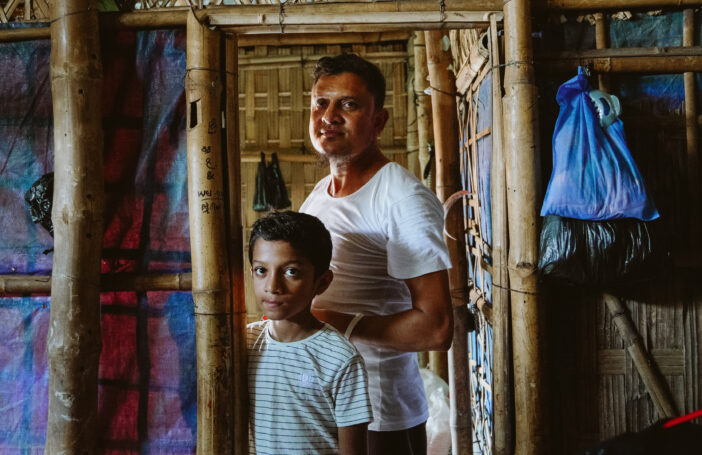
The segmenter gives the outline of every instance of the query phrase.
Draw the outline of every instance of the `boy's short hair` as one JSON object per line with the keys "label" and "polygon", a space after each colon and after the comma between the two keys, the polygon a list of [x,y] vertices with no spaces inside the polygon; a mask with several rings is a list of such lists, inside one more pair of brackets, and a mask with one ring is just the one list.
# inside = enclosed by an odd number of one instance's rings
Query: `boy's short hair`
{"label": "boy's short hair", "polygon": [[332,246],[330,233],[318,218],[308,214],[290,211],[273,212],[254,222],[250,236],[248,253],[249,261],[253,263],[253,253],[255,242],[260,238],[267,241],[284,241],[289,243],[295,251],[313,264],[316,278],[329,269],[332,252]]}
{"label": "boy's short hair", "polygon": [[319,59],[313,73],[313,85],[317,83],[318,79],[323,76],[336,75],[343,73],[353,73],[364,81],[367,89],[373,96],[376,110],[382,109],[384,105],[386,85],[385,77],[377,66],[355,54],[346,53],[332,57],[323,57]]}

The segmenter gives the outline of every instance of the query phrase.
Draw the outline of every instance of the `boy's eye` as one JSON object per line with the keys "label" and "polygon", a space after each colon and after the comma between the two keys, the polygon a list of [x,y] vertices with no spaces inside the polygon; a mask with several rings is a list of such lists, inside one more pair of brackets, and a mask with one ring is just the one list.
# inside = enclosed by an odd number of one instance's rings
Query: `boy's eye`
{"label": "boy's eye", "polygon": [[266,270],[264,267],[254,267],[253,270],[254,274],[260,276],[265,274]]}
{"label": "boy's eye", "polygon": [[291,277],[297,277],[299,274],[299,270],[295,268],[289,268],[285,270],[285,275]]}

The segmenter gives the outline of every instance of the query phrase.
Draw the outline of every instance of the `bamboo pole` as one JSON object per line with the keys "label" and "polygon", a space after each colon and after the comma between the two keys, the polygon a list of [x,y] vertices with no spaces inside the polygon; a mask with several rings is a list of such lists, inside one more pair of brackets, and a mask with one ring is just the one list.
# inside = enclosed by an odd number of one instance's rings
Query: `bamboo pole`
{"label": "bamboo pole", "polygon": [[[414,91],[416,99],[418,142],[418,155],[420,171],[422,174],[430,163],[430,156],[429,147],[434,144],[433,133],[431,103],[431,98],[425,92],[429,87],[428,79],[427,58],[424,33],[416,31],[414,45],[415,74],[414,83]],[[432,165],[427,178],[423,180],[424,185],[432,189],[434,188],[435,165]]]}
{"label": "bamboo pole", "polygon": [[[141,292],[167,290],[181,290],[190,291],[192,277],[190,273],[152,274],[114,273],[112,274],[101,274],[100,279],[100,292]],[[0,275],[0,296],[4,295],[51,294],[51,276],[43,275]]]}
{"label": "bamboo pole", "polygon": [[[454,331],[453,342],[448,354],[452,447],[452,454],[461,455],[472,453],[472,434],[467,339],[468,327],[467,290],[468,284],[467,259],[465,253],[465,229],[462,211],[455,208],[446,214],[446,230],[455,238],[445,237],[451,257],[452,267],[449,271],[449,282],[454,312]],[[443,50],[441,42],[445,32],[435,31],[426,31],[425,36],[426,56],[431,85],[434,89],[431,97],[436,148],[437,176],[437,195],[441,201],[445,201],[453,194],[461,190],[460,175],[457,110],[455,96],[456,89],[454,76],[449,67],[452,63],[451,50]]]}
{"label": "bamboo pole", "polygon": [[550,72],[572,72],[579,66],[589,66],[594,72],[605,73],[631,73],[664,74],[702,71],[702,46],[692,47],[664,47],[642,48],[612,48],[581,51],[548,52],[536,55],[536,60],[540,68],[546,69]]}
{"label": "bamboo pole", "polygon": [[244,272],[244,233],[242,217],[241,176],[241,154],[239,146],[238,65],[237,35],[227,35],[225,41],[225,66],[226,72],[225,87],[226,152],[228,184],[228,237],[230,276],[232,301],[233,368],[234,416],[233,422],[234,454],[241,455],[248,454],[248,387],[246,327],[247,321],[246,317]]}
{"label": "bamboo pole", "polygon": [[103,136],[101,118],[102,63],[100,54],[97,6],[92,0],[66,0],[51,2],[51,51],[50,65],[54,126],[54,160],[55,178],[52,214],[54,229],[54,244],[50,318],[47,345],[49,370],[48,409],[45,454],[94,454],[96,449],[97,421],[98,364],[102,345],[101,340],[99,282],[103,227],[104,193],[103,182]]}
{"label": "bamboo pole", "polygon": [[322,33],[295,33],[242,35],[238,40],[238,46],[242,47],[258,45],[279,46],[304,45],[322,44],[324,45],[347,44],[376,44],[394,41],[406,41],[410,37],[412,33],[407,31],[401,31],[381,32],[373,31],[371,32]]}
{"label": "bamboo pole", "polygon": [[416,76],[415,68],[414,45],[414,34],[407,42],[408,55],[407,70],[407,121],[406,149],[407,151],[408,170],[414,175],[421,179],[421,171],[418,158],[418,131],[417,120],[416,97],[414,87],[414,80]]}
{"label": "bamboo pole", "polygon": [[538,207],[540,180],[537,97],[534,79],[533,54],[531,39],[531,2],[527,0],[510,0],[505,3],[505,96],[503,100],[504,122],[504,140],[503,149],[505,153],[509,242],[509,276],[512,323],[516,426],[515,441],[515,453],[541,455],[549,452],[546,434],[546,419],[547,399],[544,385],[545,373],[543,363],[542,319],[540,313],[540,296],[537,271],[538,257]]}
{"label": "bamboo pole", "polygon": [[661,418],[672,417],[678,415],[664,379],[657,370],[654,359],[648,353],[642,339],[628,313],[626,308],[622,303],[619,298],[611,294],[605,293],[603,299],[612,317],[612,322],[616,325],[637,370],[651,398],[655,408]]}
{"label": "bamboo pole", "polygon": [[[684,80],[685,108],[688,187],[690,206],[690,223],[688,239],[691,245],[700,245],[699,233],[701,221],[700,220],[699,205],[700,197],[698,137],[699,127],[697,123],[696,90],[695,73],[686,71],[683,76]],[[683,11],[683,36],[682,45],[690,47],[694,46],[694,12],[691,8]]]}
{"label": "bamboo pole", "polygon": [[495,455],[506,455],[514,452],[514,411],[511,367],[512,359],[510,322],[509,282],[507,252],[508,247],[507,230],[507,206],[505,180],[505,163],[502,145],[503,129],[502,88],[500,66],[500,53],[496,17],[491,15],[490,40],[490,65],[493,69],[492,76],[492,137],[491,182],[490,186],[491,196],[493,274],[493,357],[494,437]]}
{"label": "bamboo pole", "polygon": [[[595,13],[595,21],[596,49],[604,49],[608,47],[609,38],[608,40],[608,28],[605,16],[603,13]],[[609,74],[598,74],[598,84],[600,90],[606,93],[610,93],[611,89],[611,79]]]}
{"label": "bamboo pole", "polygon": [[186,128],[188,173],[188,189],[194,309],[196,325],[197,375],[197,454],[227,454],[232,452],[232,335],[230,274],[228,268],[228,243],[225,214],[226,197],[224,175],[222,124],[222,96],[223,82],[220,76],[221,34],[199,23],[194,14],[189,14],[187,25],[186,66],[186,103],[188,115]]}
{"label": "bamboo pole", "polygon": [[[427,93],[430,86],[429,80],[425,34],[423,31],[415,32],[415,46],[414,51],[416,72],[414,89],[417,100],[418,139],[419,143],[418,156],[423,184],[436,192],[436,160],[431,160],[430,150],[434,145],[434,131],[432,121],[432,99]],[[448,357],[446,353],[435,351],[428,351],[428,368],[448,383],[449,377]],[[425,170],[428,177],[424,178]]]}

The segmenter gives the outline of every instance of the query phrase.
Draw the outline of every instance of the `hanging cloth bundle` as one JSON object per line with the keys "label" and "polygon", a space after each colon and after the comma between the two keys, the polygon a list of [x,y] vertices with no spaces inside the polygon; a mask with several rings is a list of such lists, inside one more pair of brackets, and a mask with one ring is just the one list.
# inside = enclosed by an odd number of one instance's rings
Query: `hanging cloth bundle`
{"label": "hanging cloth bundle", "polygon": [[253,211],[259,211],[278,210],[290,207],[291,203],[288,197],[287,190],[282,175],[278,160],[277,153],[273,153],[270,164],[266,166],[265,154],[261,151],[261,159],[258,166],[255,184],[255,188],[253,204]]}
{"label": "hanging cloth bundle", "polygon": [[640,277],[645,273],[653,253],[651,237],[647,222],[660,217],[653,203],[647,194],[642,177],[630,153],[626,143],[622,121],[617,118],[620,107],[616,97],[597,91],[590,91],[587,80],[579,67],[578,75],[561,85],[557,94],[560,110],[553,137],[553,170],[541,212],[546,218],[541,232],[539,270],[544,275],[561,279],[573,284],[606,285]]}

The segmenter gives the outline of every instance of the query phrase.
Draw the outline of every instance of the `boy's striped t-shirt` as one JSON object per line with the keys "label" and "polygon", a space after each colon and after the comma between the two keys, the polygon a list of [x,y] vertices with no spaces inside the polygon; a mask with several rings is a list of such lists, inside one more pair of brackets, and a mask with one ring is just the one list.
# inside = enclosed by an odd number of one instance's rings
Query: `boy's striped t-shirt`
{"label": "boy's striped t-shirt", "polygon": [[326,324],[316,333],[302,340],[288,343],[275,341],[268,333],[268,321],[261,321],[247,325],[249,406],[251,436],[249,453],[262,455],[297,454],[338,454],[338,428],[369,422],[373,419],[367,387],[367,376],[362,358],[354,346],[332,327]]}

